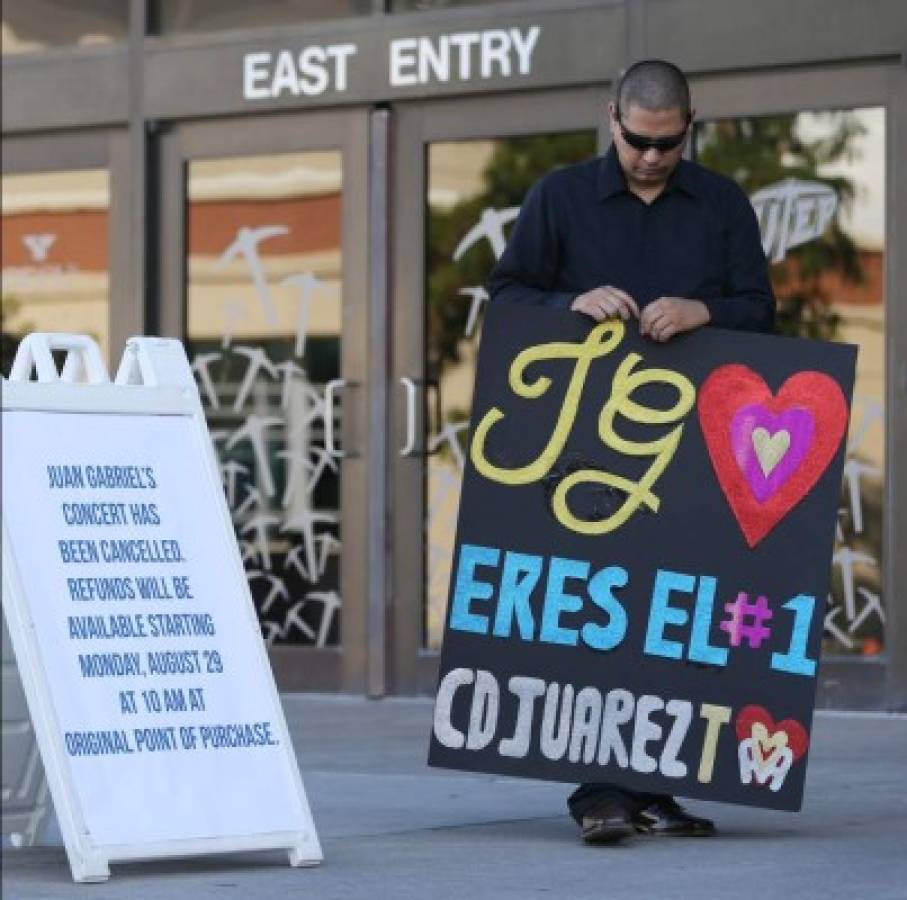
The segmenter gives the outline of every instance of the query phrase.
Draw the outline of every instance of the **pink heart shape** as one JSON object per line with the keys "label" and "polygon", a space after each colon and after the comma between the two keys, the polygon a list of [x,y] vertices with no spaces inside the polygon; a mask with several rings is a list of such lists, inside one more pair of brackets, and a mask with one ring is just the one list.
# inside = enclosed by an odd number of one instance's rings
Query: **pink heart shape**
{"label": "pink heart shape", "polygon": [[[815,421],[811,412],[802,408],[790,408],[779,414],[774,414],[761,404],[750,404],[737,411],[731,422],[731,444],[735,458],[756,500],[761,503],[769,499],[799,467],[812,445],[815,431]],[[753,431],[761,426],[772,437],[782,430],[786,430],[791,438],[788,449],[766,477],[763,471],[753,443]]]}

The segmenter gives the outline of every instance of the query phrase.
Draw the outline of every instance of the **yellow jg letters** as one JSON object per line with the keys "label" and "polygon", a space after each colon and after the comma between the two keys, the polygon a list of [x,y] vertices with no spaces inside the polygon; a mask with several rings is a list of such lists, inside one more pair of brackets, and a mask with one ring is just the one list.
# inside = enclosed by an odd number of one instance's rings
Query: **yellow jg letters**
{"label": "yellow jg letters", "polygon": [[[664,369],[636,369],[643,357],[631,352],[619,365],[614,376],[611,393],[599,416],[598,433],[604,445],[621,454],[634,457],[653,457],[652,463],[638,482],[598,469],[584,469],[573,472],[560,481],[553,495],[553,510],[559,522],[574,531],[586,535],[601,535],[619,528],[643,504],[655,513],[661,503],[652,489],[674,456],[683,430],[682,420],[694,406],[696,390],[691,381],[679,373]],[[545,375],[527,381],[526,370],[532,363],[572,358],[575,363],[565,397],[547,444],[537,458],[526,465],[510,468],[495,466],[486,458],[485,447],[489,432],[505,415],[498,407],[491,408],[477,425],[470,449],[471,459],[478,472],[488,479],[511,486],[531,484],[546,476],[562,453],[575,421],[582,393],[592,362],[612,352],[622,341],[626,329],[621,321],[608,321],[595,326],[582,343],[553,342],[530,347],[519,353],[510,367],[509,384],[514,393],[521,398],[532,400],[544,396],[553,381]],[[573,514],[568,503],[568,493],[580,484],[600,484],[616,488],[627,495],[617,511],[600,520],[581,519]],[[668,410],[656,409],[639,404],[632,399],[632,393],[646,384],[667,383],[677,390],[677,400]],[[661,437],[647,442],[632,441],[622,437],[615,431],[615,417],[619,414],[631,422],[649,425],[678,425]]]}

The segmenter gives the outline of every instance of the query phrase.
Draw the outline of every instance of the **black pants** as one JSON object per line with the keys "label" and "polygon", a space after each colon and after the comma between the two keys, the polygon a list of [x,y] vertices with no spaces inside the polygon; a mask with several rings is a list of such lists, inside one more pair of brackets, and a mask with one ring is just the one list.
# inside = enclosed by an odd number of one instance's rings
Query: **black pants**
{"label": "black pants", "polygon": [[609,802],[617,804],[627,811],[632,816],[657,800],[671,799],[667,795],[631,791],[608,783],[586,783],[580,785],[569,797],[567,803],[570,814],[577,824],[581,824],[582,818],[593,809],[603,803]]}

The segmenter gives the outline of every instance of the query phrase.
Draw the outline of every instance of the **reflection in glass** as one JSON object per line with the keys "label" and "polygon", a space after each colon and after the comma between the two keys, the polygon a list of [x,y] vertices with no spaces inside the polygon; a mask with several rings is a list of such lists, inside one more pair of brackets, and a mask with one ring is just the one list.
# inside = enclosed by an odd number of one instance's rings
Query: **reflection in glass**
{"label": "reflection in glass", "polygon": [[109,359],[109,301],[108,246],[109,180],[108,170],[87,170],[8,175],[2,177],[2,373],[8,375],[19,340],[31,331],[51,331],[88,334],[98,342],[105,358]]}
{"label": "reflection in glass", "polygon": [[515,218],[525,193],[538,178],[557,166],[585,160],[595,154],[595,133],[591,131],[433,144],[427,150],[428,197],[426,377],[428,404],[426,445],[429,451],[426,480],[424,645],[433,650],[441,646],[464,458],[464,454],[482,309],[488,297],[483,286],[496,259],[503,251],[509,226]]}
{"label": "reflection in glass", "polygon": [[266,641],[332,645],[340,642],[339,552],[339,465],[324,447],[325,419],[324,385],[340,374],[341,288],[341,156],[338,151],[193,161],[188,167],[187,345],[220,461],[225,491]]}
{"label": "reflection in glass", "polygon": [[391,0],[390,8],[392,12],[436,11],[449,8],[471,6],[494,5],[502,0]]}
{"label": "reflection in glass", "polygon": [[39,51],[50,47],[102,45],[126,39],[128,32],[129,3],[124,0],[15,0],[4,0],[2,7],[2,55],[8,55]]}
{"label": "reflection in glass", "polygon": [[370,14],[374,7],[372,0],[257,0],[253,3],[247,0],[166,0],[156,0],[156,33],[165,34],[184,32],[200,32],[285,25],[297,25],[307,22]]}
{"label": "reflection in glass", "polygon": [[786,334],[853,343],[859,346],[855,391],[825,633],[825,652],[876,655],[884,649],[884,606],[882,598],[882,499],[884,492],[885,388],[884,223],[885,163],[885,116],[882,107],[855,110],[730,119],[704,123],[696,128],[696,155],[702,164],[732,177],[749,193],[758,215],[774,288],[779,301],[779,330]]}

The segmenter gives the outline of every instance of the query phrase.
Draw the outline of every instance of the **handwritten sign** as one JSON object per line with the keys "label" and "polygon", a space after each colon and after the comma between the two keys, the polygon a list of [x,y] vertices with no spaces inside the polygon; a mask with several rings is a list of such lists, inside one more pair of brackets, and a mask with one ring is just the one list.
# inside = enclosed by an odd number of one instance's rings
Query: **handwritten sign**
{"label": "handwritten sign", "polygon": [[494,303],[484,323],[429,761],[431,765],[573,782],[608,781],[645,790],[784,809],[799,809],[802,795],[855,357],[853,347],[707,329],[659,345],[640,337],[634,324],[592,322],[575,314]]}

